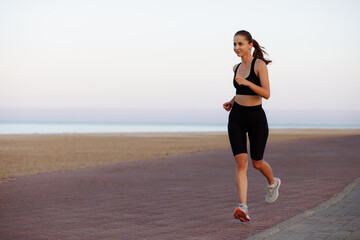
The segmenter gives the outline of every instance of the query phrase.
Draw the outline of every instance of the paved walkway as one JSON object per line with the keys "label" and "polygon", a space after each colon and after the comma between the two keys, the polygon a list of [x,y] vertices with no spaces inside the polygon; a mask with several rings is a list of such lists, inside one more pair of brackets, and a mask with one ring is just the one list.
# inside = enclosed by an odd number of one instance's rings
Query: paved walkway
{"label": "paved walkway", "polygon": [[349,184],[359,177],[360,167],[360,135],[334,138],[291,140],[286,142],[269,143],[265,157],[271,165],[276,176],[280,177],[282,181],[279,199],[271,205],[264,202],[266,181],[256,169],[248,168],[248,204],[252,222],[242,223],[232,217],[237,201],[234,178],[235,165],[230,149],[224,149],[187,154],[159,159],[120,163],[103,166],[47,173],[18,177],[12,181],[0,183],[0,239],[151,239],[243,239],[260,233],[308,210],[331,198]]}
{"label": "paved walkway", "polygon": [[360,240],[360,178],[359,178],[350,184],[341,192],[334,197],[316,207],[277,225],[257,235],[247,238],[247,240],[258,240],[262,239],[271,240],[342,240]]}

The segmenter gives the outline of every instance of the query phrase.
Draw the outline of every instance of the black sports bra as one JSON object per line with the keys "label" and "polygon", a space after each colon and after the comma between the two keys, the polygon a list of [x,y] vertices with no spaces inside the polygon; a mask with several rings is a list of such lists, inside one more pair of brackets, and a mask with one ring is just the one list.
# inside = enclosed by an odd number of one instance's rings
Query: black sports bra
{"label": "black sports bra", "polygon": [[[235,80],[236,74],[239,67],[241,63],[239,63],[234,72],[233,84],[236,89],[236,94],[243,95],[258,95],[253,90],[248,87],[243,85],[239,85]],[[261,86],[261,84],[260,80],[256,75],[254,69],[256,58],[254,57],[252,62],[249,76],[245,78],[247,80],[259,86]]]}

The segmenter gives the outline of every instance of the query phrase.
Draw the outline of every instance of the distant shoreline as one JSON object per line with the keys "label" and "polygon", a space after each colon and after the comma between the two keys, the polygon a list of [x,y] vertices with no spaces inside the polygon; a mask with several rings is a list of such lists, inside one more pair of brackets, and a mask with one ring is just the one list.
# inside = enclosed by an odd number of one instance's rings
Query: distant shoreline
{"label": "distant shoreline", "polygon": [[[140,133],[144,132],[148,133],[165,132],[227,132],[227,123],[155,123],[102,123],[66,122],[0,122],[0,135],[9,134],[41,134],[86,133]],[[269,128],[274,130],[277,129],[297,129],[303,131],[310,129],[314,130],[318,129],[329,130],[334,130],[338,129],[343,130],[355,130],[360,129],[360,125],[328,125],[324,124],[320,125],[315,124],[311,125],[305,125],[285,124],[279,125],[273,124],[269,124]]]}
{"label": "distant shoreline", "polygon": [[[174,132],[176,131],[170,132],[172,131],[166,132],[152,132],[147,132],[85,132],[51,133],[12,133],[6,134],[0,133],[0,137],[5,136],[17,135],[15,136],[24,135],[36,135],[34,136],[41,135],[95,135],[100,136],[98,135],[113,136],[123,136],[121,135],[128,136],[175,136],[193,134],[203,134],[207,135],[208,134],[212,135],[223,134],[227,134],[227,131],[182,131]],[[304,135],[313,134],[330,135],[330,136],[339,134],[352,135],[360,134],[360,128],[269,128],[269,134],[306,134]]]}

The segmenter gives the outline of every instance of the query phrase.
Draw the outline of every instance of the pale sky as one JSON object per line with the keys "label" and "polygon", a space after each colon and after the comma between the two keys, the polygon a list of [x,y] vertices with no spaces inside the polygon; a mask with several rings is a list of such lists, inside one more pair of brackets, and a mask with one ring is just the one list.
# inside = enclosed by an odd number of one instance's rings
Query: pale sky
{"label": "pale sky", "polygon": [[242,61],[233,51],[233,34],[239,30],[247,30],[264,47],[273,63],[268,65],[271,94],[269,100],[263,99],[263,105],[270,110],[351,110],[360,111],[359,91],[360,87],[360,30],[360,1],[353,0],[321,1],[265,1],[227,1],[161,0],[118,1],[100,0],[96,1],[82,0],[59,1],[43,0],[36,1],[0,0],[0,109],[220,109],[225,101],[229,101],[236,92],[232,84],[233,66]]}

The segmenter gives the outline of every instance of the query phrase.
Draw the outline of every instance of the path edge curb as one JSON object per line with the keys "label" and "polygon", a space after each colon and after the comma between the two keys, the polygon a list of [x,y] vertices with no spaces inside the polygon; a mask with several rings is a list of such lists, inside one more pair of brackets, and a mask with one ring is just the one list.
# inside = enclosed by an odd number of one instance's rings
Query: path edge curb
{"label": "path edge curb", "polygon": [[359,185],[360,185],[360,177],[359,177],[349,184],[340,192],[335,195],[331,198],[324,202],[311,209],[305,211],[283,222],[279,223],[272,227],[267,229],[264,231],[249,237],[245,239],[247,240],[262,240],[269,237],[274,234],[284,230],[293,225],[309,217],[330,207],[334,205],[339,202],[349,194]]}

